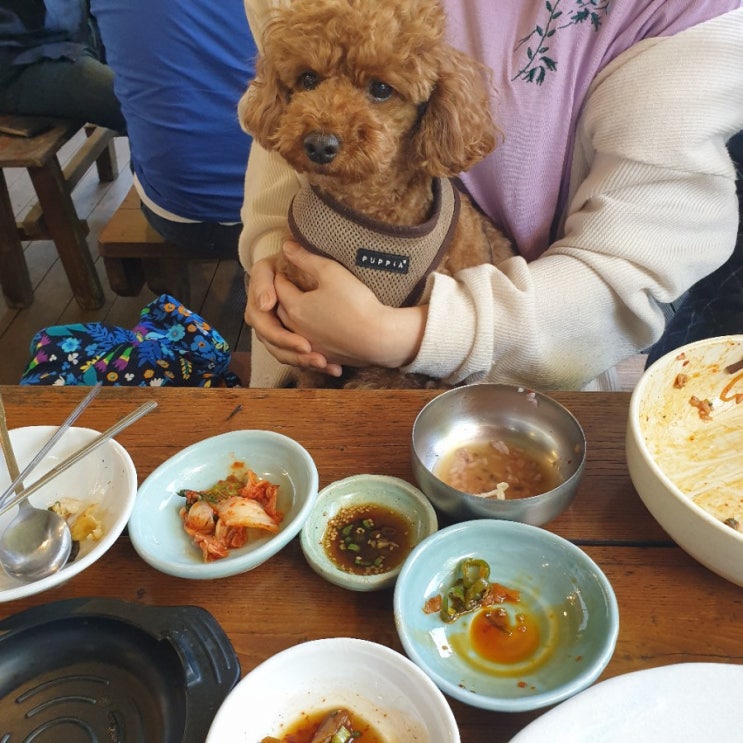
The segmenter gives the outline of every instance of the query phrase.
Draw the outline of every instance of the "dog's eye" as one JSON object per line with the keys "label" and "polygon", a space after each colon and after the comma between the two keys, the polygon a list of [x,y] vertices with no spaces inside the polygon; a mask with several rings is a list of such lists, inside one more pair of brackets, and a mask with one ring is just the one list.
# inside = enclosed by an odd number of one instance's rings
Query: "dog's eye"
{"label": "dog's eye", "polygon": [[393,87],[382,81],[374,80],[368,84],[368,92],[372,98],[378,101],[386,101],[393,95],[394,91]]}
{"label": "dog's eye", "polygon": [[312,90],[317,87],[320,81],[318,75],[311,71],[304,71],[299,77],[297,81],[298,87],[304,90]]}

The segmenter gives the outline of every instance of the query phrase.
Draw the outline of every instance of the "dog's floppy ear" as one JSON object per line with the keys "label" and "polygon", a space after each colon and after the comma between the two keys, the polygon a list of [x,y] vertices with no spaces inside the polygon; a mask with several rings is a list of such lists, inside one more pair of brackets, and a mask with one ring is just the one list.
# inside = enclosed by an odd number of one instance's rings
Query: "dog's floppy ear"
{"label": "dog's floppy ear", "polygon": [[484,68],[466,55],[451,47],[446,47],[441,54],[438,79],[414,136],[413,146],[422,165],[433,177],[455,176],[468,169],[481,160],[495,148],[498,131],[492,118]]}
{"label": "dog's floppy ear", "polygon": [[282,84],[274,67],[268,62],[264,56],[260,56],[257,61],[256,68],[256,75],[241,98],[238,104],[238,115],[241,126],[247,133],[251,134],[260,145],[267,149],[273,149],[273,137],[288,98],[288,92]]}

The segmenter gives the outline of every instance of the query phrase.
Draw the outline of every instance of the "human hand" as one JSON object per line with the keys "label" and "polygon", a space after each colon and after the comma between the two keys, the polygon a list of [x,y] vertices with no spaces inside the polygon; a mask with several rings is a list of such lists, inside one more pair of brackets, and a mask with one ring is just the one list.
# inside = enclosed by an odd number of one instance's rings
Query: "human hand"
{"label": "human hand", "polygon": [[367,366],[372,365],[394,368],[404,365],[413,359],[420,345],[427,315],[427,307],[392,308],[382,304],[371,290],[338,262],[306,251],[295,242],[286,242],[283,251],[285,258],[310,278],[317,288],[304,293],[280,273],[275,276],[274,286],[278,300],[277,317],[286,330],[308,341],[313,351],[322,355],[331,365]]}
{"label": "human hand", "polygon": [[245,321],[255,332],[258,338],[275,358],[285,364],[323,371],[334,376],[339,376],[341,369],[336,365],[329,365],[322,354],[314,352],[308,340],[300,335],[289,330],[283,325],[277,314],[278,300],[274,284],[276,273],[276,256],[257,261],[253,266],[247,288],[247,301],[244,314]]}

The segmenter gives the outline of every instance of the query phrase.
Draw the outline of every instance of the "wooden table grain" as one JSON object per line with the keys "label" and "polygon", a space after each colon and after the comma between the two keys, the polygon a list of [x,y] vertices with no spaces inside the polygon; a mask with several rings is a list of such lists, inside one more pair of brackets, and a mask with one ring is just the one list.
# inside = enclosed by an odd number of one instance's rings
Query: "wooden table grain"
{"label": "wooden table grain", "polygon": [[[574,413],[584,428],[588,444],[586,470],[577,495],[568,510],[545,527],[579,545],[600,565],[613,585],[620,608],[620,629],[616,651],[600,680],[637,670],[681,662],[743,662],[743,589],[711,573],[675,546],[646,510],[631,483],[625,463],[624,439],[629,400],[628,393],[564,393],[551,394]],[[413,482],[410,464],[410,432],[416,414],[436,392],[412,391],[367,391],[105,388],[77,424],[102,430],[147,399],[157,400],[157,409],[116,438],[133,457],[140,482],[163,461],[187,445],[222,432],[245,428],[271,429],[294,438],[307,448],[317,463],[321,486],[362,471],[391,475]],[[374,593],[352,593],[323,581],[305,562],[297,539],[270,561],[248,573],[216,581],[190,581],[161,574],[139,559],[125,535],[101,560],[65,584],[43,594],[0,605],[0,618],[49,601],[82,596],[102,596],[155,605],[200,605],[209,610],[224,628],[240,659],[243,675],[273,654],[302,641],[332,636],[353,636],[378,642],[403,652],[394,625],[391,590]],[[60,423],[87,392],[82,388],[2,387],[10,427]],[[491,712],[472,708],[450,699],[464,743],[506,742],[541,712],[515,714]],[[277,598],[276,585],[284,587],[288,600]]]}

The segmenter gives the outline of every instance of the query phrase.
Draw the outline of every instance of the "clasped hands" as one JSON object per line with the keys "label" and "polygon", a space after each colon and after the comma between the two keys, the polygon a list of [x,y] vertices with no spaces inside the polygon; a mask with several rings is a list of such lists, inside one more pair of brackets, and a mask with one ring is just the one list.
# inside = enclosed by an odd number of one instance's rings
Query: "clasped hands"
{"label": "clasped hands", "polygon": [[288,240],[282,248],[286,259],[311,276],[316,283],[316,288],[305,293],[275,269],[276,257],[259,260],[255,263],[250,274],[245,320],[276,359],[285,364],[317,370],[336,377],[342,373],[342,366],[377,366],[396,368],[411,363],[419,349],[425,326],[428,306],[422,305],[406,308],[392,308],[382,304],[374,293],[338,262],[306,251],[297,243]]}

